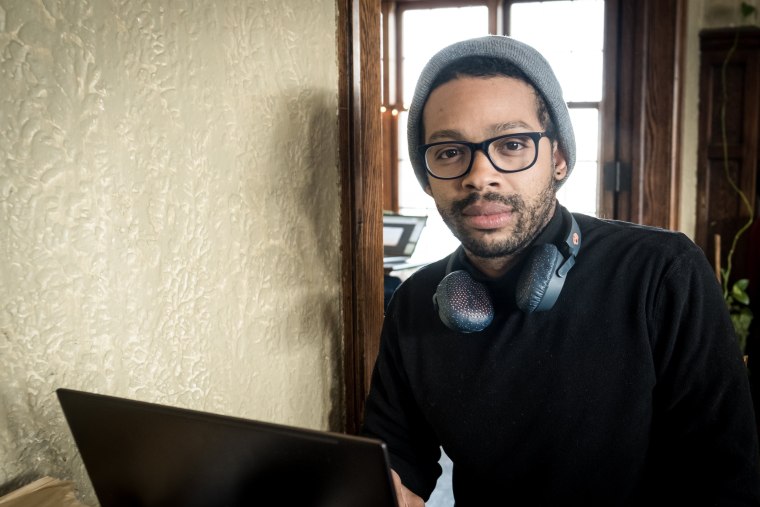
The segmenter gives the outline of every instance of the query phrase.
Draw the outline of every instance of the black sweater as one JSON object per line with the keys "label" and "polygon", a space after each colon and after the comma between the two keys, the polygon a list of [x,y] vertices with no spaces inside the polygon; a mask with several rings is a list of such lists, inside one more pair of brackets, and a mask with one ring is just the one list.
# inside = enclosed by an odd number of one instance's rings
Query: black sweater
{"label": "black sweater", "polygon": [[[463,334],[446,329],[436,314],[431,298],[445,273],[447,258],[430,265],[411,276],[395,293],[386,314],[379,353],[366,406],[364,433],[387,442],[393,466],[407,487],[426,499],[431,494],[441,470],[438,463],[440,445],[454,462],[453,485],[457,505],[685,505],[760,505],[760,470],[755,422],[746,372],[718,284],[701,250],[682,234],[575,214],[582,233],[581,252],[552,311],[526,314],[515,307],[515,287],[521,263],[499,280],[486,280],[463,258],[458,262],[489,285],[495,308],[494,322],[481,333]],[[560,211],[535,242],[549,242],[562,235]]]}

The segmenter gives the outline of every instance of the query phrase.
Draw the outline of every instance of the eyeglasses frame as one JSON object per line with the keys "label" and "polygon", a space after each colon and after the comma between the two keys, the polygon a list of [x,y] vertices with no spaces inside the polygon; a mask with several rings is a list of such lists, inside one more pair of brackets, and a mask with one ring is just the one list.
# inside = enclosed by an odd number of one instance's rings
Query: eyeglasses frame
{"label": "eyeglasses frame", "polygon": [[[476,143],[464,141],[444,141],[420,145],[417,150],[419,155],[425,163],[425,168],[427,173],[434,178],[441,180],[452,180],[464,177],[470,172],[474,163],[475,155],[478,150],[482,151],[494,169],[501,173],[510,174],[524,171],[529,169],[534,166],[538,158],[540,140],[544,137],[549,138],[545,130],[541,132],[525,132],[505,134],[488,139]],[[488,152],[489,147],[494,142],[506,138],[519,136],[528,136],[533,140],[535,147],[535,152],[533,160],[529,165],[521,169],[513,170],[505,170],[498,167],[491,158]],[[471,152],[470,160],[467,169],[462,173],[456,176],[448,177],[443,177],[433,174],[428,165],[426,154],[429,148],[448,144],[456,144],[463,145],[469,148]]]}

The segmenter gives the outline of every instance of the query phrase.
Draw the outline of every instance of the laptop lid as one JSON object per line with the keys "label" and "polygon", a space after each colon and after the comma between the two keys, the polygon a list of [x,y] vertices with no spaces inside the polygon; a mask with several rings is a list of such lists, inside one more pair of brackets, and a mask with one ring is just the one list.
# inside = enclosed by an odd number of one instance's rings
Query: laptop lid
{"label": "laptop lid", "polygon": [[426,216],[414,216],[385,214],[383,217],[383,229],[384,263],[396,260],[400,261],[407,260],[413,253],[416,247],[421,234],[425,226],[427,218]]}
{"label": "laptop lid", "polygon": [[280,505],[304,507],[341,506],[397,507],[386,447],[382,442],[365,438],[275,424],[66,389],[58,389],[56,393],[101,507],[126,507],[183,506],[187,507]]}

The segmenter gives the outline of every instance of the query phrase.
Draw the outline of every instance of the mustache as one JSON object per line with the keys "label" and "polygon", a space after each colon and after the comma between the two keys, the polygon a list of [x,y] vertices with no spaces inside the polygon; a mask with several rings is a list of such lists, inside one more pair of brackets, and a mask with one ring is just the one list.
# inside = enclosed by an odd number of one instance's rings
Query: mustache
{"label": "mustache", "polygon": [[516,212],[521,212],[523,209],[525,204],[523,200],[520,196],[515,194],[505,195],[490,192],[484,194],[473,192],[463,199],[453,202],[450,207],[450,210],[455,213],[459,214],[463,213],[464,209],[473,204],[481,200],[489,202],[498,202],[509,206]]}

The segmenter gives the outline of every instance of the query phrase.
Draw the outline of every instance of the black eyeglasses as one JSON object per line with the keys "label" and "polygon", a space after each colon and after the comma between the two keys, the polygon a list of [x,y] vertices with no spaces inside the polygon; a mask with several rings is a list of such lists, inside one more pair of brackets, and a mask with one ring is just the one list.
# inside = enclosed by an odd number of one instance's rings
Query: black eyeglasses
{"label": "black eyeglasses", "polygon": [[525,132],[499,136],[477,143],[458,141],[448,141],[432,143],[420,146],[417,151],[425,161],[427,172],[435,178],[447,180],[462,177],[470,171],[473,165],[474,155],[477,150],[483,151],[496,170],[505,173],[513,173],[523,171],[532,167],[537,162],[539,141],[543,137],[547,137],[545,132]]}

